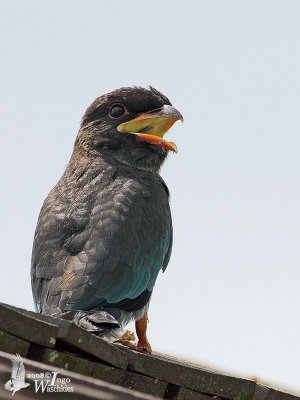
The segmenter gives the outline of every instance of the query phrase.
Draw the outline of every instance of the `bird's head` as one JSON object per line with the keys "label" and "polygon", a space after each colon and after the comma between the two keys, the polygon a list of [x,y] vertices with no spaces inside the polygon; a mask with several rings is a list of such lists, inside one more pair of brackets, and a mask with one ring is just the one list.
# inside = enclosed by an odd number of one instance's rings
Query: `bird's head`
{"label": "bird's head", "polygon": [[158,171],[169,151],[178,152],[175,143],[166,141],[163,136],[177,120],[183,120],[182,115],[171,104],[167,97],[152,87],[148,89],[137,87],[125,87],[99,97],[90,105],[83,116],[80,130],[75,143],[75,151],[83,151],[94,157],[101,155],[116,159],[121,162],[140,168]]}

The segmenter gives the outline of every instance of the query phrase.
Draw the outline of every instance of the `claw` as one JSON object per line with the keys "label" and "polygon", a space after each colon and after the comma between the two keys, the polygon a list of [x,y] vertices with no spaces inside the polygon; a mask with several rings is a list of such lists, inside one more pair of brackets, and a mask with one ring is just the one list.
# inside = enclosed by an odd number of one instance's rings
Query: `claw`
{"label": "claw", "polygon": [[149,349],[145,346],[140,346],[132,343],[129,341],[120,339],[113,342],[118,344],[120,344],[131,349],[132,350],[136,351],[143,354],[148,354],[150,353]]}

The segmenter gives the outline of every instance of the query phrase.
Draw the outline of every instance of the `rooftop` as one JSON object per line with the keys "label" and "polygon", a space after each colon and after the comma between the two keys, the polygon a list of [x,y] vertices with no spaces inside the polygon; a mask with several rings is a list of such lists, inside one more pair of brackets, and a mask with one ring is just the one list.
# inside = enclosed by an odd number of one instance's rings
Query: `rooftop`
{"label": "rooftop", "polygon": [[[23,358],[26,374],[25,381],[31,384],[14,395],[18,399],[41,398],[45,400],[50,398],[63,399],[95,399],[116,400],[131,399],[208,400],[300,400],[298,396],[286,393],[260,384],[252,380],[231,376],[225,373],[159,353],[148,355],[140,354],[116,344],[111,344],[67,321],[57,319],[0,303],[0,399],[12,398],[10,392],[4,389],[4,385],[10,378],[12,365],[11,360],[12,354],[18,354]],[[52,380],[53,374],[58,378],[59,388],[55,390]]]}

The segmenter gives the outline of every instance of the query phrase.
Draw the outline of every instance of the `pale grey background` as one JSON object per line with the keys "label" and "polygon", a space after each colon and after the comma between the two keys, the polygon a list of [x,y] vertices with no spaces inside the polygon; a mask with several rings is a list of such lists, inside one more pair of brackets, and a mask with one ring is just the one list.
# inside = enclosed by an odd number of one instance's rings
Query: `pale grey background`
{"label": "pale grey background", "polygon": [[254,376],[296,391],[300,391],[299,341],[300,221],[299,159],[300,47],[300,1],[223,1],[219,0],[193,1],[57,1],[10,0],[0,2],[1,80],[1,180],[1,262],[0,301],[33,310],[29,277],[31,247],[36,221],[43,199],[61,175],[68,161],[83,112],[98,95],[122,86],[151,84],[166,94],[185,117],[185,123],[176,125],[166,136],[179,147],[179,155],[170,155],[161,173],[170,187],[175,236],[173,254],[167,272],[159,277],[151,303],[149,335],[154,349],[189,358],[245,376]]}

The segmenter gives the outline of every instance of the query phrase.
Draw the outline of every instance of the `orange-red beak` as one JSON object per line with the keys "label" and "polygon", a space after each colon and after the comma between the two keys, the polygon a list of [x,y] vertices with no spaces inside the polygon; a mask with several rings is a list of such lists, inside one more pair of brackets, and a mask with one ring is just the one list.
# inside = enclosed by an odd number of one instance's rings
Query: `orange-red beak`
{"label": "orange-red beak", "polygon": [[163,137],[164,135],[172,126],[177,120],[181,120],[183,123],[183,118],[179,111],[170,105],[165,105],[161,108],[140,114],[137,118],[135,118],[130,121],[120,124],[117,129],[122,132],[128,132],[137,135],[138,140],[141,140],[158,146],[166,150],[172,151],[177,153],[178,151],[175,143],[166,141]]}

